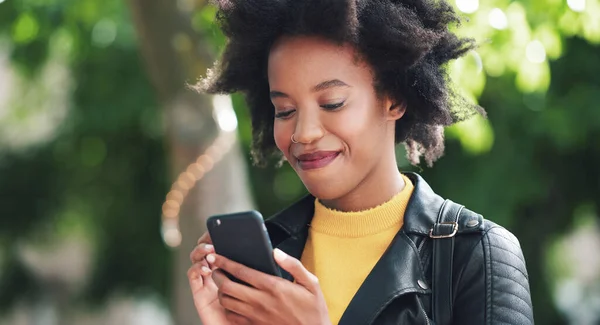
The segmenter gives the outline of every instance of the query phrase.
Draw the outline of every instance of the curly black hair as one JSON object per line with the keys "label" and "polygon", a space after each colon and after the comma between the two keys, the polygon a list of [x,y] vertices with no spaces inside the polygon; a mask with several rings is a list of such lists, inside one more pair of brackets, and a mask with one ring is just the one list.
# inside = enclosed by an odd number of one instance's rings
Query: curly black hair
{"label": "curly black hair", "polygon": [[459,37],[450,31],[451,24],[460,25],[460,18],[446,1],[438,0],[218,0],[217,19],[228,41],[222,57],[196,87],[200,90],[210,93],[224,93],[243,92],[250,110],[253,130],[253,159],[255,164],[264,165],[273,154],[280,155],[275,145],[273,134],[274,108],[269,96],[269,85],[267,75],[267,63],[271,46],[282,36],[319,36],[339,44],[352,44],[374,71],[374,87],[378,94],[386,94],[407,107],[403,117],[397,121],[395,135],[396,143],[405,143],[409,161],[416,166],[422,155],[429,166],[444,153],[443,128],[478,113],[485,115],[484,109],[469,102],[454,91],[447,72],[447,63],[463,55],[475,47],[474,40]]}

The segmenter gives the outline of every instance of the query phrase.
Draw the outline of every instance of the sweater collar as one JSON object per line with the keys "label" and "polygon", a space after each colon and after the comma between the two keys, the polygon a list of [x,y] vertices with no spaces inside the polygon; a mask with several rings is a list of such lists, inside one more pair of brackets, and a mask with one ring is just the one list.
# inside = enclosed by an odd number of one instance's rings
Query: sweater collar
{"label": "sweater collar", "polygon": [[363,237],[379,233],[391,228],[395,228],[399,229],[402,224],[407,205],[413,191],[414,187],[411,180],[407,176],[402,175],[405,185],[403,189],[385,202],[377,206],[365,210],[348,212],[332,209],[325,206],[318,200],[315,200],[315,211],[314,216],[311,222],[311,231],[314,231],[336,237],[351,238]]}
{"label": "sweater collar", "polygon": [[[438,212],[444,200],[439,195],[435,194],[431,188],[421,176],[415,173],[404,173],[412,182],[414,186],[413,193],[409,200],[404,217],[404,222],[403,229],[407,234],[414,233],[412,234],[428,235],[431,228],[436,221]],[[270,228],[275,227],[279,228],[285,232],[288,236],[294,236],[301,233],[306,230],[312,219],[314,214],[314,205],[315,197],[311,195],[307,195],[289,207],[269,218],[266,222]]]}

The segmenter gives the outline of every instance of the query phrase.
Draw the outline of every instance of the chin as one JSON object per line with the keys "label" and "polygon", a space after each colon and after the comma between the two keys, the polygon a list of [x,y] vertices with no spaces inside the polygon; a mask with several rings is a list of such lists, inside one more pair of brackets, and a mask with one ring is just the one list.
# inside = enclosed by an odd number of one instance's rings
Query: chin
{"label": "chin", "polygon": [[314,196],[320,200],[335,200],[339,198],[344,196],[345,192],[346,193],[350,191],[343,191],[343,186],[337,182],[328,182],[322,178],[317,180],[311,180],[301,179],[310,194]]}

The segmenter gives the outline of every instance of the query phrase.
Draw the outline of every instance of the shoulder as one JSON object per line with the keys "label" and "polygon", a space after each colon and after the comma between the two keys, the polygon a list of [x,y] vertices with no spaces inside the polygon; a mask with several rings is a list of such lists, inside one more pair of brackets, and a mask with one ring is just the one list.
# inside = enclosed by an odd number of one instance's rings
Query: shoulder
{"label": "shoulder", "polygon": [[[505,228],[489,220],[483,220],[478,233],[466,236],[458,236],[456,247],[457,267],[455,281],[456,303],[458,308],[469,309],[473,307],[464,307],[478,300],[481,307],[476,310],[468,310],[471,315],[479,313],[483,324],[533,324],[533,316],[528,274],[526,264],[519,241],[515,235]],[[459,313],[465,317],[465,313]]]}
{"label": "shoulder", "polygon": [[522,280],[528,283],[528,277],[525,261],[519,240],[513,233],[504,227],[492,221],[485,219],[479,214],[464,208],[459,219],[459,228],[464,230],[457,235],[456,246],[458,258],[463,260],[463,267],[476,266],[479,268],[483,267],[487,268],[486,274],[502,276],[517,271],[521,276]]}
{"label": "shoulder", "polygon": [[[470,247],[463,247],[471,252],[466,251],[466,258],[472,263],[482,263],[489,264],[490,271],[499,272],[503,272],[504,269],[509,268],[518,270],[522,272],[525,279],[529,279],[526,270],[526,265],[519,240],[513,233],[502,226],[492,221],[481,218],[481,223],[475,236],[465,236],[465,244]],[[471,218],[464,218],[467,220],[474,220],[472,216]],[[462,223],[467,223],[470,221],[462,221]]]}
{"label": "shoulder", "polygon": [[[473,248],[478,245],[486,247],[489,252],[498,250],[522,256],[521,246],[517,237],[511,232],[504,227],[490,220],[486,219],[481,215],[466,208],[462,208],[458,222],[459,229],[457,239],[464,237],[464,241],[471,244]],[[524,258],[519,259],[524,263]],[[470,235],[468,236],[460,236],[462,235]]]}
{"label": "shoulder", "polygon": [[491,221],[485,219],[484,224],[484,230],[482,234],[482,244],[486,247],[489,252],[494,252],[500,250],[507,253],[512,253],[509,255],[518,255],[519,259],[518,260],[524,264],[524,259],[522,255],[520,243],[517,237],[507,229]]}

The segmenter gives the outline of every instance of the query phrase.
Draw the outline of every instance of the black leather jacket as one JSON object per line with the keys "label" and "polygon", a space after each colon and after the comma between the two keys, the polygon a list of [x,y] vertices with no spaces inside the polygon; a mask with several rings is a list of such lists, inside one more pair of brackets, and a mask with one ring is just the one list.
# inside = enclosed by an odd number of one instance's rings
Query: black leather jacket
{"label": "black leather jacket", "polygon": [[[400,324],[405,325],[434,324],[431,319],[432,273],[432,241],[429,234],[444,200],[433,192],[427,183],[417,174],[407,173],[415,187],[404,217],[404,225],[357,292],[341,318],[339,325],[383,325]],[[505,325],[509,324],[528,325],[534,323],[526,266],[518,240],[507,230],[466,209],[462,211],[455,243],[453,270],[453,325]],[[308,196],[266,221],[273,246],[281,249],[292,256],[300,259],[308,234],[308,228],[314,212],[314,197]],[[286,278],[291,279],[288,273],[283,272]]]}

